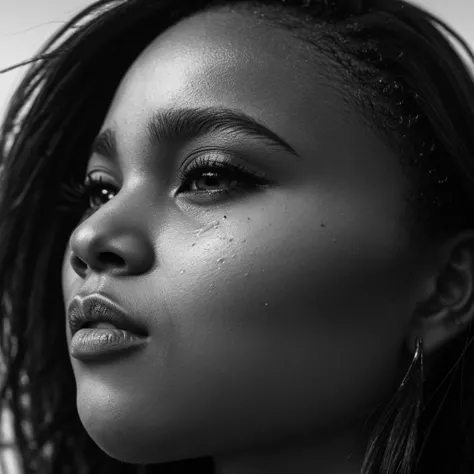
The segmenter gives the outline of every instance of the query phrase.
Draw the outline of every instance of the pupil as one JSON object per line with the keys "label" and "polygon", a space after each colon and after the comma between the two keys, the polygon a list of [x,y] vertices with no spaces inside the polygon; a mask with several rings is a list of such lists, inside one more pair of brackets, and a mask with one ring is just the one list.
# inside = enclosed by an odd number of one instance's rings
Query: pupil
{"label": "pupil", "polygon": [[201,181],[203,182],[204,186],[216,187],[216,182],[218,182],[223,179],[215,174],[216,173],[206,173],[202,175],[203,177]]}

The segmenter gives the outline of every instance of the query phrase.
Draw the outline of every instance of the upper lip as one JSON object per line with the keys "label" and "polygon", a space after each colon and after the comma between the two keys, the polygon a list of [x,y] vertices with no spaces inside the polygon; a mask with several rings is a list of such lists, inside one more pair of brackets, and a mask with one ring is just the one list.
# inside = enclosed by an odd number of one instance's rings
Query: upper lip
{"label": "upper lip", "polygon": [[95,293],[83,297],[77,296],[73,298],[68,308],[68,321],[72,336],[80,329],[88,323],[99,322],[106,322],[114,325],[119,329],[123,329],[137,334],[146,336],[147,334],[144,328],[137,323],[129,314],[114,302],[100,294]]}

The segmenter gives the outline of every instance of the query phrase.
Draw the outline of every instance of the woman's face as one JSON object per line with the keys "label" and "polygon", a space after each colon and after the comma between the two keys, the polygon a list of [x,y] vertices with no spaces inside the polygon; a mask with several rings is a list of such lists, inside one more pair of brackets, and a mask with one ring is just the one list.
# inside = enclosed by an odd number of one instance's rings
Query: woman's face
{"label": "woman's face", "polygon": [[[101,128],[115,134],[117,150],[114,161],[99,153],[91,154],[86,171],[102,178],[111,194],[99,202],[101,206],[75,229],[64,258],[62,281],[65,309],[77,293],[102,292],[118,303],[147,328],[149,342],[141,350],[108,360],[88,362],[70,357],[77,385],[77,412],[90,435],[111,457],[130,462],[156,463],[250,449],[262,445],[344,431],[364,418],[392,389],[399,371],[407,330],[415,304],[417,252],[403,225],[405,183],[398,160],[346,104],[334,85],[323,78],[324,61],[305,61],[290,33],[272,31],[250,18],[223,11],[189,17],[158,37],[133,64],[121,83]],[[199,134],[150,137],[148,125],[153,117],[180,109],[200,109],[219,107],[246,114],[267,127],[293,148],[295,153],[241,129],[215,129]],[[203,158],[247,168],[246,175],[211,169],[180,184],[177,171]],[[70,265],[72,254],[84,261],[84,268]],[[234,191],[229,195],[205,194],[220,189]]]}

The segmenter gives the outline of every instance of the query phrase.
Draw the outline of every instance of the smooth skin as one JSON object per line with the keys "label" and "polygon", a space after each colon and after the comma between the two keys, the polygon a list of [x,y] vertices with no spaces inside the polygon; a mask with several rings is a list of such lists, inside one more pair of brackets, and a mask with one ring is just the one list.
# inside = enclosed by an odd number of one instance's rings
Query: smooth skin
{"label": "smooth skin", "polygon": [[[472,316],[472,234],[466,232],[438,245],[410,237],[404,222],[406,182],[397,157],[348,107],[336,87],[317,72],[325,61],[305,61],[291,33],[272,30],[252,17],[223,9],[189,17],[160,35],[138,58],[121,82],[101,129],[115,131],[119,156],[114,164],[99,154],[91,155],[87,168],[112,186],[110,197],[75,229],[65,254],[62,277],[65,308],[78,292],[104,292],[146,325],[150,343],[140,352],[98,364],[70,358],[77,385],[77,408],[84,427],[99,446],[113,458],[132,463],[157,463],[213,455],[218,474],[283,473],[358,474],[368,440],[364,422],[368,414],[394,391],[414,354],[416,336],[423,336],[425,357],[465,329]],[[223,106],[242,111],[265,124],[292,146],[299,156],[270,147],[248,134],[216,133],[157,146],[150,144],[147,123],[156,111],[177,107],[202,107]],[[210,153],[216,161],[224,157],[267,176],[271,185],[234,194],[229,198],[203,196],[203,191],[235,186],[226,174],[209,181],[204,177],[191,181],[192,193],[179,192],[178,167]],[[464,325],[452,324],[453,314],[463,318]]]}

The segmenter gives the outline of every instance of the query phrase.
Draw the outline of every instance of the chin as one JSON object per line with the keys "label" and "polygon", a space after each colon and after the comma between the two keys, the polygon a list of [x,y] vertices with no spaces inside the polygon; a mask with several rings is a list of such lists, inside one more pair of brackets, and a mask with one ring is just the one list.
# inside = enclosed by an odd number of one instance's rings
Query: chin
{"label": "chin", "polygon": [[105,402],[95,406],[88,400],[78,399],[78,411],[80,419],[86,431],[99,448],[109,456],[121,462],[136,464],[159,464],[180,461],[202,457],[211,456],[209,446],[203,445],[204,437],[200,433],[196,433],[196,437],[186,435],[184,430],[180,428],[176,420],[164,420],[160,426],[150,426],[150,416],[144,421],[141,416],[135,416],[131,410],[113,408]]}

